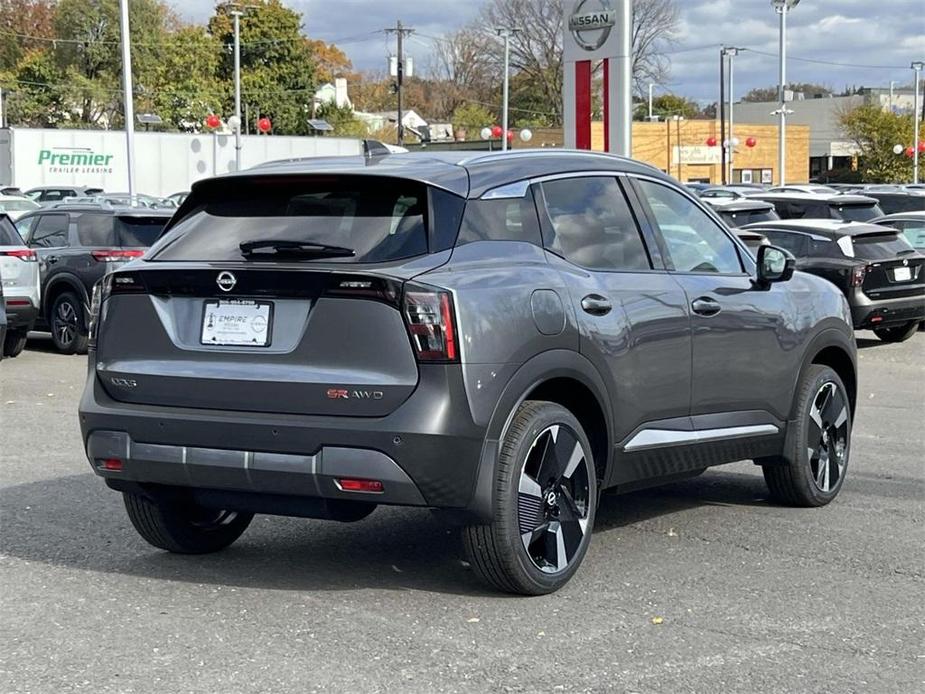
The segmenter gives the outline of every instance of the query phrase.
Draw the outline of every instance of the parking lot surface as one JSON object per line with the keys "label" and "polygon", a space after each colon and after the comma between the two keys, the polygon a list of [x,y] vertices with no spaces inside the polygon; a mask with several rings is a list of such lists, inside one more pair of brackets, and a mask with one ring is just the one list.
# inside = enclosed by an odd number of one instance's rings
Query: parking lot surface
{"label": "parking lot surface", "polygon": [[754,692],[908,692],[925,690],[925,527],[925,332],[900,345],[886,345],[861,332],[859,407],[847,480],[839,498],[825,509],[792,509],[770,505],[759,469],[747,462],[713,469],[693,480],[623,496],[607,495],[602,502],[590,550],[576,578],[557,594],[538,598],[511,597],[487,591],[467,567],[457,534],[426,510],[380,508],[365,521],[349,524],[259,516],[235,546],[213,556],[174,556],[149,547],[133,530],[117,495],[91,473],[82,449],[76,414],[87,358],[55,355],[46,339],[33,339],[21,357],[0,363],[0,692],[466,692],[479,691]]}

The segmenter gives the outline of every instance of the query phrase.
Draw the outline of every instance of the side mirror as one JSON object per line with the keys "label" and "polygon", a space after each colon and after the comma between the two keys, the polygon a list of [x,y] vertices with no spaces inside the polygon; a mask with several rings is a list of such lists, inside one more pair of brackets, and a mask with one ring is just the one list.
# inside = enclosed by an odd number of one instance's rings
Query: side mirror
{"label": "side mirror", "polygon": [[795,259],[793,255],[784,249],[770,245],[764,245],[759,247],[757,255],[757,280],[759,285],[766,286],[776,282],[785,282],[792,278],[795,268]]}

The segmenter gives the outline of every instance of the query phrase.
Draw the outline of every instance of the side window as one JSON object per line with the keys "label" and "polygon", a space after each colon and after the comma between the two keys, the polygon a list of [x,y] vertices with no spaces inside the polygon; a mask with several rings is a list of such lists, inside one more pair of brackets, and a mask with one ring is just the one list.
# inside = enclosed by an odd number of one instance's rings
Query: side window
{"label": "side window", "polygon": [[807,256],[807,243],[808,237],[802,234],[784,231],[768,230],[763,230],[762,233],[767,237],[771,244],[787,250],[798,258]]}
{"label": "side window", "polygon": [[59,190],[44,190],[40,195],[40,200],[44,202],[55,201],[59,201],[64,198],[63,191]]}
{"label": "side window", "polygon": [[809,238],[809,251],[808,255],[812,257],[837,258],[844,257],[834,240],[829,239],[813,238]]}
{"label": "side window", "polygon": [[538,246],[542,245],[538,219],[532,195],[528,192],[527,197],[474,200],[467,201],[458,239],[457,245],[486,240],[499,241],[524,241]]}
{"label": "side window", "polygon": [[716,222],[683,195],[667,186],[649,181],[639,180],[639,187],[653,214],[657,225],[667,247],[674,269],[681,272],[712,273],[742,273],[742,265],[734,242]]}
{"label": "side window", "polygon": [[67,215],[61,214],[54,214],[50,215],[44,215],[39,218],[32,235],[30,245],[35,247],[46,248],[66,247],[69,245],[68,240],[68,230],[69,220]]}
{"label": "side window", "polygon": [[616,179],[608,177],[585,177],[549,181],[542,184],[548,216],[552,227],[552,238],[544,239],[546,247],[551,251],[582,267],[601,270],[649,270],[651,265],[635,219]]}
{"label": "side window", "polygon": [[18,220],[15,225],[20,235],[26,244],[30,243],[32,229],[35,222],[38,218],[36,215]]}
{"label": "side window", "polygon": [[110,246],[116,244],[113,225],[114,219],[113,215],[90,214],[81,214],[77,219],[76,223],[79,243],[83,246]]}

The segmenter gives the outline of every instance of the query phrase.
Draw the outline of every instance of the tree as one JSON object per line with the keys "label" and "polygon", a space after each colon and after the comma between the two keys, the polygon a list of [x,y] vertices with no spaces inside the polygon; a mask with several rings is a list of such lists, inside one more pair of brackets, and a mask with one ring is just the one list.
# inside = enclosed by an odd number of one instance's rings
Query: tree
{"label": "tree", "polygon": [[[275,132],[279,134],[307,134],[309,130],[307,120],[315,85],[315,68],[309,43],[301,34],[301,15],[283,5],[281,0],[267,0],[266,3],[247,10],[240,19],[241,31],[242,101],[248,105],[252,121],[262,116],[271,118]],[[209,21],[209,32],[218,39],[225,49],[219,68],[219,77],[226,84],[231,84],[233,79],[233,19],[230,14],[235,5],[231,1],[216,5],[216,12]],[[233,113],[233,90],[228,90],[223,109],[225,113]]]}
{"label": "tree", "polygon": [[[688,119],[694,119],[701,115],[701,110],[697,103],[681,96],[670,94],[664,94],[653,97],[653,114],[664,120],[674,115],[680,115]],[[648,101],[636,105],[633,116],[636,121],[646,120],[648,115]]]}
{"label": "tree", "polygon": [[315,76],[318,83],[332,82],[336,77],[344,77],[351,81],[359,78],[358,74],[353,72],[352,63],[345,53],[335,45],[319,40],[305,39],[312,57],[316,72]]}
{"label": "tree", "polygon": [[6,81],[14,87],[5,100],[6,111],[5,118],[9,123],[29,127],[55,127],[67,120],[68,114],[65,95],[60,84],[63,77],[50,50],[37,50],[27,53],[21,60]]}
{"label": "tree", "polygon": [[55,38],[53,20],[55,9],[55,0],[0,0],[0,70],[8,70],[14,68],[27,53],[48,48],[51,43],[47,40]]}
{"label": "tree", "polygon": [[[778,86],[769,86],[767,87],[753,88],[742,97],[742,102],[777,102],[779,98]],[[786,88],[794,92],[800,92],[810,95],[820,94],[825,95],[829,95],[833,92],[827,87],[822,85],[811,83],[789,83]]]}
{"label": "tree", "polygon": [[897,156],[893,151],[894,146],[898,144],[908,146],[912,144],[914,133],[913,117],[909,114],[903,115],[891,113],[873,104],[866,104],[842,112],[839,116],[839,122],[846,137],[855,143],[859,152],[861,172],[864,182],[887,182],[891,183],[910,182],[912,178],[912,159],[901,154]]}
{"label": "tree", "polygon": [[497,92],[497,81],[492,47],[485,44],[485,35],[470,27],[449,34],[435,42],[430,61],[429,74],[430,98],[428,108],[428,113],[445,115],[454,114],[462,106],[472,101],[487,102],[494,98]]}
{"label": "tree", "polygon": [[471,103],[458,106],[452,116],[452,123],[455,130],[460,131],[465,130],[467,139],[471,140],[478,139],[481,129],[493,125],[496,121],[495,117],[483,106]]}
{"label": "tree", "polygon": [[318,107],[315,114],[316,118],[326,120],[334,129],[332,135],[342,137],[367,138],[368,134],[368,129],[365,123],[354,115],[353,110],[348,106],[338,106],[333,103],[326,103]]}

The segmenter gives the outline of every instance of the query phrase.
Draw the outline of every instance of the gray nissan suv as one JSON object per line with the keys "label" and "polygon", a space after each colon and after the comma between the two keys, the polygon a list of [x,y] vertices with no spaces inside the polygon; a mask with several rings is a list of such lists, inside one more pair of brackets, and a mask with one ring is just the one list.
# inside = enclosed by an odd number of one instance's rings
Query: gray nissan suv
{"label": "gray nissan suv", "polygon": [[153,546],[180,553],[211,553],[236,541],[256,512],[357,522],[382,504],[435,508],[460,525],[474,571],[500,590],[530,595],[552,592],[572,578],[587,550],[602,489],[626,491],[698,475],[710,466],[751,458],[762,467],[773,500],[795,506],[821,506],[836,497],[845,479],[856,396],[856,351],[846,298],[825,279],[797,272],[787,251],[766,245],[753,257],[711,210],[662,172],[631,160],[588,152],[528,151],[509,153],[433,153],[285,161],[198,182],[149,253],[107,275],[94,289],[88,379],[80,407],[81,428],[92,469],[119,492],[137,532]]}

